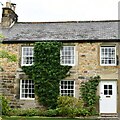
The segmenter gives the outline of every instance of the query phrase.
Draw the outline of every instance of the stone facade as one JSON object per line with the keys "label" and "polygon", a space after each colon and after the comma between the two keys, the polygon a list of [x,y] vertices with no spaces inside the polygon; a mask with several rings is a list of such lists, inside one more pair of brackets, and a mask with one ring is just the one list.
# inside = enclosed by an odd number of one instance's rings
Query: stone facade
{"label": "stone facade", "polygon": [[[18,18],[17,14],[15,12],[15,8],[16,4],[8,2],[3,9],[2,18],[2,22],[0,28],[1,33],[4,37],[0,46],[0,50],[4,50],[8,52],[17,56],[17,62],[8,62],[8,58],[0,58],[0,67],[2,67],[3,71],[0,71],[0,77],[1,83],[0,87],[0,92],[6,96],[10,101],[10,106],[13,108],[32,108],[41,107],[37,102],[37,95],[34,100],[20,100],[20,80],[27,80],[28,78],[22,70],[21,65],[22,46],[32,46],[35,42],[52,41],[57,41],[62,42],[66,45],[75,45],[75,66],[72,66],[69,72],[70,76],[64,79],[69,80],[75,80],[75,97],[80,98],[80,93],[79,89],[82,81],[88,81],[90,77],[98,75],[101,77],[101,81],[116,81],[117,83],[116,89],[117,93],[117,111],[113,111],[120,114],[120,77],[120,39],[118,27],[120,21],[85,21],[61,22],[41,23],[37,22],[27,23],[29,22],[23,23],[16,23]],[[116,52],[115,56],[117,64],[112,66],[100,66],[100,46],[116,46]],[[100,94],[100,85],[98,88],[98,94]]]}
{"label": "stone facade", "polygon": [[8,62],[7,58],[0,58],[1,64],[1,66],[3,70],[0,75],[1,75],[2,81],[1,80],[2,88],[2,92],[1,90],[2,94],[4,94],[10,101],[10,106],[13,108],[26,108],[37,107],[39,106],[37,102],[36,103],[36,99],[35,101],[27,100],[29,101],[21,100],[20,99],[20,87],[19,89],[20,84],[20,80],[23,79],[27,79],[27,77],[20,68],[21,56],[21,46],[24,44],[1,44],[1,50],[5,50],[6,51],[10,54],[13,54],[17,56],[17,61],[15,62]]}
{"label": "stone facade", "polygon": [[[93,43],[85,42],[76,42],[71,44],[75,46],[75,51],[76,65],[72,67],[69,74],[71,76],[65,79],[75,80],[75,97],[79,98],[80,96],[80,90],[79,92],[80,84],[81,82],[89,80],[89,77],[93,76],[98,75],[101,77],[101,80],[117,80],[119,86],[119,65],[115,66],[100,66],[100,46],[106,43],[105,43],[101,42],[91,42]],[[39,107],[37,100],[20,100],[20,87],[19,89],[21,79],[27,79],[27,76],[26,76],[21,69],[21,52],[22,46],[34,45],[29,43],[29,44],[22,43],[16,44],[17,43],[12,43],[10,44],[1,44],[1,45],[0,49],[8,51],[11,55],[11,53],[16,55],[17,57],[17,61],[15,62],[8,62],[6,58],[2,59],[1,60],[1,65],[3,69],[2,74],[1,72],[2,78],[2,91],[5,96],[11,101],[10,103],[11,107],[24,108]],[[119,52],[119,46],[118,42],[114,42],[114,43],[117,47],[117,56]],[[120,89],[118,89],[118,97],[120,93]],[[113,43],[107,43],[108,44],[108,45]],[[118,98],[118,103],[119,101],[119,97]],[[118,107],[118,111],[120,111],[119,109]],[[69,42],[68,45],[70,44],[71,45]]]}

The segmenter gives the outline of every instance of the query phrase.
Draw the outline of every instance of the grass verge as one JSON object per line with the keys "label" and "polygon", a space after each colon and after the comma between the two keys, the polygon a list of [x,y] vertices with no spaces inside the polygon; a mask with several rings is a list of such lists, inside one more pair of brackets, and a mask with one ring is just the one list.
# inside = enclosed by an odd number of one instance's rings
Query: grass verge
{"label": "grass verge", "polygon": [[22,117],[18,116],[20,117],[2,117],[2,120],[98,120],[96,119],[90,119],[84,118],[86,119],[76,118],[48,118],[34,117]]}

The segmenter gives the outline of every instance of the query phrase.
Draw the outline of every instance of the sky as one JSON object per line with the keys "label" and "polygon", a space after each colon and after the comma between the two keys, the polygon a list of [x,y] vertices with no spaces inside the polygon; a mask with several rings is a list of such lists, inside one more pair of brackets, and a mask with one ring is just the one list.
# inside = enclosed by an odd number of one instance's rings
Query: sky
{"label": "sky", "polygon": [[[46,22],[63,21],[89,21],[104,20],[118,20],[118,4],[119,0],[11,0],[12,3],[16,3],[16,12],[18,16],[18,22]],[[0,0],[0,2],[4,4],[5,6],[6,1],[9,1],[7,0]],[[0,16],[2,13],[2,7],[3,7],[0,3]]]}

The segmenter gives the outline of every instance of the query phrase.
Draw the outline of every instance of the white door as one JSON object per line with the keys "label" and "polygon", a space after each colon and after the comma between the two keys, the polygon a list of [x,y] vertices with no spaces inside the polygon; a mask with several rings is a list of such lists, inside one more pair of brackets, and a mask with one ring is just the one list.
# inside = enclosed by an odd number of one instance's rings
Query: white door
{"label": "white door", "polygon": [[100,106],[99,105],[100,111],[100,113],[117,113],[117,82],[115,81],[101,81],[100,84],[100,97],[99,104]]}

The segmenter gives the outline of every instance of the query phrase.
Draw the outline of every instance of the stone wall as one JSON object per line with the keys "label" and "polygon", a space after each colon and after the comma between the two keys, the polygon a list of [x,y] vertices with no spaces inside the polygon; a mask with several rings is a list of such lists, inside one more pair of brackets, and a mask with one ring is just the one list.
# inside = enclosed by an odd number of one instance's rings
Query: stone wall
{"label": "stone wall", "polygon": [[90,43],[85,42],[87,43],[77,43],[73,44],[76,46],[76,64],[70,71],[70,77],[66,78],[67,79],[74,79],[75,81],[76,86],[75,87],[75,95],[78,99],[80,96],[80,90],[79,92],[80,85],[82,81],[86,81],[89,80],[90,77],[98,75],[101,77],[101,80],[118,80],[118,70],[119,66],[118,65],[116,66],[101,66],[100,63],[100,46],[105,44],[106,45],[116,45],[117,49],[117,56],[118,54],[118,43],[104,43],[100,42]]}
{"label": "stone wall", "polygon": [[[74,43],[74,44],[76,47],[76,65],[72,67],[72,68],[69,73],[70,75],[71,76],[65,79],[70,79],[75,80],[75,97],[79,98],[80,96],[79,92],[80,83],[83,81],[88,81],[91,76],[100,75],[101,79],[106,80],[106,79],[111,80],[118,79],[118,67],[116,66],[100,66],[100,60],[99,62],[100,56],[99,58],[100,49],[100,45],[104,43],[100,43],[96,42],[97,43]],[[37,107],[39,106],[36,100],[20,100],[19,95],[20,91],[19,90],[19,83],[20,79],[26,79],[27,77],[22,71],[20,68],[21,58],[21,46],[26,45],[32,45],[30,44],[2,44],[0,47],[0,49],[8,51],[8,52],[16,55],[17,57],[17,61],[15,62],[8,62],[6,58],[2,59],[0,59],[1,65],[3,67],[4,71],[0,74],[2,78],[2,82],[1,80],[2,86],[2,93],[11,101],[10,105],[12,106],[10,107],[17,107],[24,108]],[[116,44],[117,46],[117,43],[113,43]]]}
{"label": "stone wall", "polygon": [[20,68],[21,58],[21,46],[25,44],[1,44],[0,49],[0,50],[4,50],[8,52],[9,54],[13,54],[17,56],[17,61],[15,62],[10,62],[6,59],[8,58],[6,58],[1,59],[0,57],[0,64],[1,62],[0,66],[2,67],[3,71],[1,71],[0,76],[2,78],[1,80],[1,84],[2,88],[1,89],[1,93],[5,95],[8,100],[9,98],[10,102],[10,106],[13,108],[26,108],[30,107],[28,108],[38,107],[38,104],[36,100],[30,100],[26,101],[24,100],[20,100],[20,92],[19,88],[20,84],[20,79],[25,79],[23,78],[28,77],[22,72]]}

